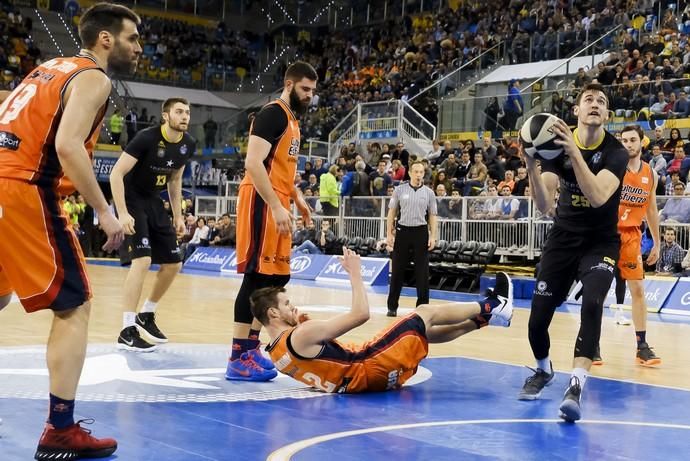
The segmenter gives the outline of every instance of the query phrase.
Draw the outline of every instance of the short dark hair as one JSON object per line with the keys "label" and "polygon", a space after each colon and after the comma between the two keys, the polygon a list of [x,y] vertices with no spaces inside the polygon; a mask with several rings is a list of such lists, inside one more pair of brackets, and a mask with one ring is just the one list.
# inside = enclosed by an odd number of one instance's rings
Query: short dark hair
{"label": "short dark hair", "polygon": [[582,89],[578,95],[576,99],[576,105],[579,105],[584,94],[589,91],[594,93],[594,91],[603,93],[605,95],[607,102],[608,107],[608,97],[605,90],[604,86],[598,83],[587,83]]}
{"label": "short dark hair", "polygon": [[174,98],[169,98],[164,101],[162,105],[162,112],[165,113],[169,113],[171,109],[174,104],[179,103],[181,103],[188,106],[190,105],[187,99],[180,97],[172,97]]}
{"label": "short dark hair", "polygon": [[256,318],[261,324],[265,326],[269,324],[268,313],[268,308],[277,307],[278,302],[277,298],[278,294],[286,292],[285,288],[281,287],[267,287],[256,290],[250,297],[251,312],[254,318]]}
{"label": "short dark hair", "polygon": [[309,63],[302,61],[296,61],[287,68],[284,78],[286,80],[290,80],[296,82],[298,82],[305,78],[309,80],[316,81],[318,80],[318,75],[313,67]]}
{"label": "short dark hair", "polygon": [[93,5],[84,12],[80,19],[78,31],[83,47],[90,48],[96,44],[100,32],[107,31],[116,37],[122,31],[124,19],[128,19],[138,25],[141,21],[139,16],[130,9],[123,5],[101,2]]}
{"label": "short dark hair", "polygon": [[621,131],[621,135],[626,132],[633,131],[637,132],[638,135],[640,140],[644,139],[644,132],[640,126],[636,124],[632,125],[629,125],[624,127]]}

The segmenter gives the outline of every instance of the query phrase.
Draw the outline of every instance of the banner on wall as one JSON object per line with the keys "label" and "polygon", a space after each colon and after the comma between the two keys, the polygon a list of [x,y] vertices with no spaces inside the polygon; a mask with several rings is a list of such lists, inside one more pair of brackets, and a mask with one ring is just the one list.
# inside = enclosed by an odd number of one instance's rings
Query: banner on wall
{"label": "banner on wall", "polygon": [[93,170],[98,182],[108,182],[111,171],[118,159],[111,157],[94,157],[92,161],[93,165]]}
{"label": "banner on wall", "polygon": [[[371,258],[363,257],[361,260],[361,274],[365,285],[386,285],[389,281],[389,258]],[[349,282],[349,276],[347,272],[343,269],[338,256],[331,256],[329,260],[316,278],[316,281],[325,282]]]}
{"label": "banner on wall", "polygon": [[184,262],[183,269],[189,269],[216,272],[220,272],[223,267],[236,259],[234,249],[227,247],[197,247],[196,251]]}
{"label": "banner on wall", "polygon": [[[652,131],[657,127],[662,127],[668,130],[675,128],[682,129],[686,129],[690,128],[690,118],[684,118],[680,119],[673,119],[649,121],[636,121],[616,122],[605,124],[606,129],[611,132],[619,131],[629,125],[639,125],[645,131]],[[475,141],[482,139],[487,134],[492,136],[492,138],[498,139],[509,135],[514,138],[518,136],[518,131],[497,131],[492,133],[481,131],[465,131],[463,132],[450,132],[442,133],[438,136],[441,141],[450,140],[448,141],[469,140]]]}
{"label": "banner on wall", "polygon": [[690,315],[690,277],[681,277],[677,282],[672,292],[664,304],[662,311],[665,313],[670,313],[684,315]]}
{"label": "banner on wall", "polygon": [[307,280],[315,280],[319,274],[330,260],[332,256],[326,255],[318,255],[306,254],[304,255],[292,256],[290,261],[291,273],[291,278]]}
{"label": "banner on wall", "polygon": [[359,139],[376,139],[397,138],[398,136],[398,130],[378,130],[376,131],[364,131],[360,132]]}
{"label": "banner on wall", "polygon": [[[678,279],[670,277],[660,277],[652,276],[644,279],[644,288],[647,307],[649,312],[659,312],[676,285]],[[569,304],[581,305],[582,298],[576,300],[575,296],[582,288],[581,282],[578,282],[570,293],[566,302]],[[604,306],[609,306],[616,303],[615,288],[616,284],[614,279],[604,302]],[[624,305],[630,306],[632,301],[631,295],[629,290],[626,286]]]}

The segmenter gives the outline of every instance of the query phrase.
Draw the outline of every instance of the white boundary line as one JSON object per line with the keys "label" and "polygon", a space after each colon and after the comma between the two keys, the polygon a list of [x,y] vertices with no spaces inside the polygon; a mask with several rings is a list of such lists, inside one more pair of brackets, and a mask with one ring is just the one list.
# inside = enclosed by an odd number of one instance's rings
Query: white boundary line
{"label": "white boundary line", "polygon": [[[452,426],[492,424],[535,424],[558,423],[571,425],[560,419],[491,419],[487,420],[455,420],[381,426],[349,431],[337,432],[298,441],[280,448],[269,455],[267,461],[290,461],[293,455],[305,449],[321,443],[333,440],[366,434],[425,427]],[[587,424],[592,425],[596,424],[643,427],[656,427],[660,428],[690,430],[690,425],[684,425],[660,423],[632,422],[597,420],[586,420],[577,422],[577,425]]]}

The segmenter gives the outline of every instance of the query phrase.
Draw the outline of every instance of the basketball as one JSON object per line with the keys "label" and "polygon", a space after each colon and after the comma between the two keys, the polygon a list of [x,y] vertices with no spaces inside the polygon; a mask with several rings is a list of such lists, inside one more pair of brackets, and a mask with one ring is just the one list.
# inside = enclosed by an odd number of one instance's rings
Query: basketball
{"label": "basketball", "polygon": [[540,113],[532,116],[525,121],[520,130],[519,134],[525,153],[531,157],[541,159],[550,160],[555,158],[563,153],[563,148],[554,142],[556,136],[552,129],[553,124],[560,119],[554,115],[547,113]]}

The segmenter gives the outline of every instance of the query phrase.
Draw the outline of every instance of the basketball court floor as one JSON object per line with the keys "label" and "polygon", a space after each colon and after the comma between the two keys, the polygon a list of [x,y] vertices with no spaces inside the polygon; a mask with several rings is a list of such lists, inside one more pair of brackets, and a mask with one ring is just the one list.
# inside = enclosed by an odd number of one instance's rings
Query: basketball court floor
{"label": "basketball court floor", "polygon": [[[120,447],[111,459],[130,461],[277,460],[682,460],[690,460],[690,321],[672,315],[650,315],[648,339],[664,362],[659,369],[644,369],[634,364],[634,338],[632,326],[617,326],[610,315],[605,316],[602,337],[603,367],[595,367],[584,391],[584,420],[570,425],[558,419],[558,407],[567,382],[578,321],[578,311],[560,308],[551,327],[553,367],[562,372],[537,402],[519,402],[516,397],[533,362],[526,336],[528,309],[518,308],[511,328],[486,328],[444,345],[432,345],[415,378],[401,391],[361,395],[333,395],[313,391],[285,376],[268,383],[229,382],[223,379],[231,335],[233,302],[240,283],[240,278],[182,273],[159,306],[159,324],[172,340],[152,354],[138,354],[118,351],[114,344],[122,318],[119,302],[126,270],[109,264],[89,264],[95,294],[91,324],[89,352],[80,388],[75,416],[79,419],[94,418],[94,434],[118,438]],[[46,415],[47,377],[43,350],[52,314],[44,312],[26,315],[16,301],[0,313],[0,461],[31,460]],[[349,306],[349,287],[293,281],[287,286],[291,300],[315,318],[325,318]],[[385,316],[386,287],[371,289],[372,320],[344,338],[355,343],[365,341],[393,320]],[[476,300],[477,296],[433,292],[434,300]],[[409,312],[414,304],[413,290],[405,290],[401,313]],[[517,301],[518,307],[527,307],[527,301]]]}

